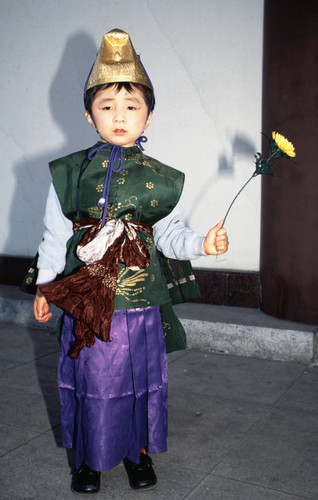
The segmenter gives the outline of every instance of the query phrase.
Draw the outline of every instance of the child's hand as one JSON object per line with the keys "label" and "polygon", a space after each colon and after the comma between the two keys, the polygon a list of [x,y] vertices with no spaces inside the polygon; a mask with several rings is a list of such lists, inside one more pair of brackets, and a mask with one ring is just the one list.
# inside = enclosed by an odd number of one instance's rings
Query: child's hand
{"label": "child's hand", "polygon": [[52,317],[52,313],[50,312],[49,311],[49,305],[46,299],[38,287],[37,290],[33,306],[34,314],[35,319],[40,322],[47,322]]}
{"label": "child's hand", "polygon": [[206,236],[203,243],[203,248],[204,252],[208,255],[214,255],[223,254],[227,251],[228,247],[228,239],[226,229],[222,228],[223,220],[221,220],[218,224],[211,229]]}

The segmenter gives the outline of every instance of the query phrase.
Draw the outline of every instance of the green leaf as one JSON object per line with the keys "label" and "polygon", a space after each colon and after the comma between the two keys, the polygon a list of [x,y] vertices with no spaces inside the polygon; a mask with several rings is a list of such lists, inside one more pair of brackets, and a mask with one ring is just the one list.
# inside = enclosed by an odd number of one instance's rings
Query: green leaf
{"label": "green leaf", "polygon": [[256,160],[255,163],[256,167],[255,171],[253,175],[254,177],[261,174],[263,175],[267,175],[274,176],[273,172],[272,171],[273,163],[269,163],[269,161],[263,157],[263,155],[259,152],[257,152],[254,156]]}

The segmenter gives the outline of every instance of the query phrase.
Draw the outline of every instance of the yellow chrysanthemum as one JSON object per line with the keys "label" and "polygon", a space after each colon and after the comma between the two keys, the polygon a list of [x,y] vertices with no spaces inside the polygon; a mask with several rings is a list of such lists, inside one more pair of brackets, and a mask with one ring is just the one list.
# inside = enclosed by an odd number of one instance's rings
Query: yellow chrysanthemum
{"label": "yellow chrysanthemum", "polygon": [[295,150],[293,144],[289,141],[282,135],[276,132],[272,132],[272,137],[275,142],[280,150],[284,153],[290,157],[295,157],[296,155]]}

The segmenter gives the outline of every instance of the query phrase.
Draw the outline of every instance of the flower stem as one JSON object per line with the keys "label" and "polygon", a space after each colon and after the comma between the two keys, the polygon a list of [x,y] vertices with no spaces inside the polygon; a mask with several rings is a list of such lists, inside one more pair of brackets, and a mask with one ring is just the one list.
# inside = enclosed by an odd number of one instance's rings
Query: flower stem
{"label": "flower stem", "polygon": [[252,175],[245,183],[238,192],[232,201],[227,211],[223,220],[222,228],[224,226],[226,219],[232,206],[239,195],[250,181],[255,177],[255,171]]}
{"label": "flower stem", "polygon": [[[247,185],[252,179],[254,177],[260,174],[262,174],[265,172],[261,171],[257,171],[257,169],[256,169],[249,179],[248,179],[238,192],[232,201],[224,217],[222,227],[224,226],[226,219],[232,206],[239,195]],[[266,162],[275,157],[276,154],[280,152],[280,149],[277,147],[270,155],[265,161]],[[261,155],[260,158],[262,158]]]}
{"label": "flower stem", "polygon": [[276,153],[277,153],[281,150],[278,148],[272,152],[270,156],[265,160],[268,161],[273,158],[275,157]]}

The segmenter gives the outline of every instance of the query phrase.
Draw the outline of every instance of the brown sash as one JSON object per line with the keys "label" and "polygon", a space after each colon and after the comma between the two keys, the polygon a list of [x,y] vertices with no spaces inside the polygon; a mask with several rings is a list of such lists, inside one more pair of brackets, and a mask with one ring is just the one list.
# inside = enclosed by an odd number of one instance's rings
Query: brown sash
{"label": "brown sash", "polygon": [[[123,263],[128,268],[143,269],[149,265],[150,261],[149,250],[136,234],[135,230],[152,235],[152,227],[145,223],[133,222],[128,222],[124,220],[117,220],[121,229],[105,252],[101,259],[81,267],[76,273],[58,281],[45,285],[40,285],[40,289],[47,301],[52,303],[73,315],[77,319],[76,326],[76,340],[73,344],[72,357],[77,359],[81,350],[85,344],[89,347],[95,344],[95,334],[104,341],[110,342],[110,330],[114,307],[118,273],[118,263]],[[80,243],[81,248],[93,241],[101,231],[101,221],[97,219],[82,219],[73,225],[74,232],[89,226]]]}

